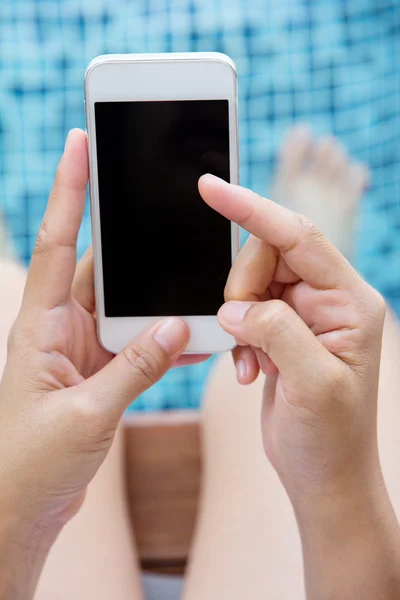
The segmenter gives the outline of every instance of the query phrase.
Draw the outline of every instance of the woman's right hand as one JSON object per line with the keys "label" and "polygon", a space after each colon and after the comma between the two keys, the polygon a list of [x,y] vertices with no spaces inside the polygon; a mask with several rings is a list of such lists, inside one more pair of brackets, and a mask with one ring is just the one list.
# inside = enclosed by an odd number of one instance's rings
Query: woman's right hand
{"label": "woman's right hand", "polygon": [[346,260],[308,220],[248,190],[228,184],[214,177],[207,176],[200,180],[200,192],[209,205],[253,234],[241,251],[231,271],[225,293],[227,302],[219,312],[220,324],[240,342],[235,354],[239,382],[248,383],[257,377],[259,363],[267,374],[262,422],[263,437],[267,455],[279,474],[290,496],[307,501],[332,489],[344,479],[347,486],[358,477],[376,476],[378,461],[376,433],[376,412],[381,343],[385,311],[383,298],[361,278]]}
{"label": "woman's right hand", "polygon": [[250,383],[256,378],[260,364],[266,376],[261,426],[265,451],[285,487],[293,505],[302,538],[308,598],[386,598],[391,600],[400,597],[400,533],[381,473],[377,440],[377,399],[381,346],[385,309],[383,298],[363,280],[345,259],[307,219],[253,193],[206,175],[199,183],[201,195],[211,207],[243,227],[252,234],[233,266],[225,292],[227,302],[220,308],[219,319],[222,327],[237,338],[238,344],[234,354],[239,382]]}

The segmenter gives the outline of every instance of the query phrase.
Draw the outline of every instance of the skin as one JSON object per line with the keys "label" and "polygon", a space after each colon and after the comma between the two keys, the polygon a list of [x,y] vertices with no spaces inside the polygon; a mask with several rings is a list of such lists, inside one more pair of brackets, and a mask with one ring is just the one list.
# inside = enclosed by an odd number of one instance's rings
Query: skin
{"label": "skin", "polygon": [[83,131],[73,130],[69,135],[37,241],[27,278],[21,309],[9,337],[7,361],[0,389],[0,475],[2,483],[0,537],[0,555],[9,557],[9,561],[0,561],[0,597],[28,599],[32,596],[48,551],[63,526],[81,507],[87,487],[107,455],[123,412],[134,399],[154,383],[173,365],[203,360],[204,356],[178,359],[188,343],[190,333],[186,324],[180,319],[165,319],[143,333],[116,357],[105,351],[98,342],[94,312],[93,267],[90,251],[76,269],[76,241],[83,214],[88,176],[87,140]]}
{"label": "skin", "polygon": [[364,281],[345,259],[307,219],[253,193],[208,175],[200,180],[200,190],[205,201],[214,209],[239,224],[252,234],[233,267],[226,288],[226,303],[219,311],[220,324],[239,341],[235,356],[238,380],[245,384],[254,382],[260,369],[269,376],[265,379],[261,425],[265,453],[280,477],[293,506],[302,541],[308,599],[342,598],[396,598],[400,596],[400,549],[398,524],[388,497],[380,466],[377,439],[377,399],[381,346],[385,309],[382,297]]}
{"label": "skin", "polygon": [[[308,599],[398,598],[400,593],[399,533],[380,470],[376,436],[376,404],[382,331],[385,312],[383,299],[361,279],[339,252],[306,219],[250,192],[207,175],[199,180],[200,192],[208,205],[254,234],[233,267],[226,289],[227,302],[218,313],[221,325],[238,340],[235,358],[239,382],[253,382],[261,368],[267,375],[261,423],[265,450],[292,502],[302,539]],[[20,312],[10,335],[8,358],[0,390],[0,474],[2,482],[0,548],[0,597],[31,599],[48,551],[65,523],[81,508],[87,486],[108,454],[119,420],[129,403],[164,374],[176,362],[190,338],[187,326],[180,319],[165,319],[142,334],[115,358],[103,350],[97,342],[94,313],[92,267],[90,253],[76,269],[76,240],[82,218],[87,180],[87,153],[85,133],[75,130],[70,134],[34,252]]]}

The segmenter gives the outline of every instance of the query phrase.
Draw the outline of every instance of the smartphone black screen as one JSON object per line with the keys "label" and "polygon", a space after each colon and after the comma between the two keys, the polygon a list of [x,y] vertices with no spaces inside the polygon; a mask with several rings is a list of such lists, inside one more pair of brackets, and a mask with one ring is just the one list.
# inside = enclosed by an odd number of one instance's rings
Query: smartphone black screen
{"label": "smartphone black screen", "polygon": [[181,315],[215,315],[223,302],[223,292],[231,263],[231,223],[207,206],[198,192],[198,180],[201,175],[208,172],[230,181],[228,100],[186,100],[179,101],[96,102],[95,113],[105,312],[106,317],[131,317]]}

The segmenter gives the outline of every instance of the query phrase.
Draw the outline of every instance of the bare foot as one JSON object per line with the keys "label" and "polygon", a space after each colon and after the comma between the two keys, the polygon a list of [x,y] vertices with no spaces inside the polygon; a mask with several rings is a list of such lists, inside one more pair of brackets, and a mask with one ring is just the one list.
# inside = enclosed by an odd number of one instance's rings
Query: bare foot
{"label": "bare foot", "polygon": [[347,258],[352,259],[358,201],[368,184],[368,170],[364,165],[352,161],[338,141],[332,136],[315,140],[306,125],[298,125],[291,129],[281,148],[274,184],[272,198],[283,205],[310,218],[317,226],[340,250]]}

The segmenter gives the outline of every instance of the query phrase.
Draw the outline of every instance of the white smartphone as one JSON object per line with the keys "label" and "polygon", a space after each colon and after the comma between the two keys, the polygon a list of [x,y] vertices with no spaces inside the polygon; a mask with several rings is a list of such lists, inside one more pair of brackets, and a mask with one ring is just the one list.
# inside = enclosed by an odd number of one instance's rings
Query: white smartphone
{"label": "white smartphone", "polygon": [[192,335],[186,353],[214,353],[228,350],[235,346],[234,339],[220,327],[216,315],[224,300],[223,293],[229,270],[239,248],[239,228],[207,206],[198,193],[198,180],[203,173],[211,173],[233,183],[238,183],[237,80],[235,65],[229,57],[218,53],[180,53],[172,54],[105,55],[94,59],[87,68],[85,79],[85,105],[89,146],[91,207],[94,255],[96,306],[99,340],[106,349],[117,353],[147,326],[165,316],[180,316],[188,323]]}

